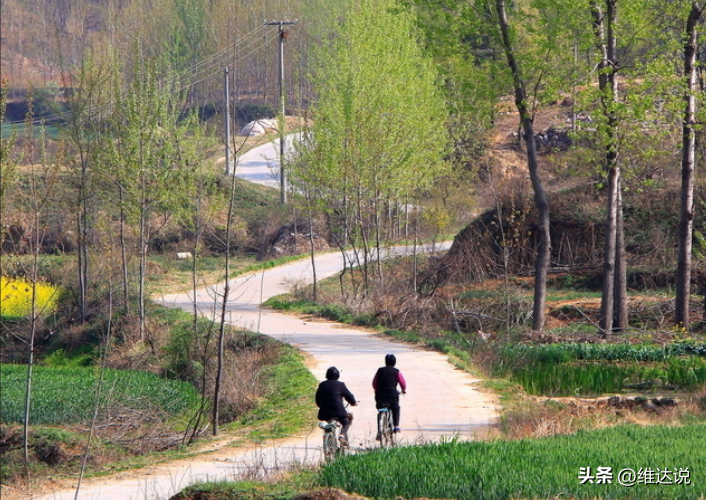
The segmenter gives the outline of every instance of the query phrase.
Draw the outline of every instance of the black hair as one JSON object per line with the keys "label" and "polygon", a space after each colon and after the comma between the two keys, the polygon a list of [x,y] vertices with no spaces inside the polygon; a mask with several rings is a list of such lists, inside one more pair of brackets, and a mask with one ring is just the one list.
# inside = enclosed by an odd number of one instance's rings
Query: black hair
{"label": "black hair", "polygon": [[396,364],[396,358],[394,354],[387,354],[385,357],[385,365],[388,366],[395,366]]}
{"label": "black hair", "polygon": [[338,380],[340,376],[340,372],[337,368],[332,366],[327,369],[326,374],[326,379],[329,380]]}

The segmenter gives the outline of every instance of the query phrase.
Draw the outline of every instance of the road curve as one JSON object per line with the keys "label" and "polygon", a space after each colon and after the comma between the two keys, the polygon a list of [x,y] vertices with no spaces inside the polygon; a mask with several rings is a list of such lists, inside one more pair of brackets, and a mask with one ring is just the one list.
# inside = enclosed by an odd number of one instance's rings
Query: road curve
{"label": "road curve", "polygon": [[[237,157],[235,172],[236,177],[253,183],[277,189],[280,189],[280,138],[274,138],[269,142],[254,148]],[[285,140],[285,157],[289,159],[295,150],[294,144],[301,139],[301,133],[288,134]]]}
{"label": "road curve", "polygon": [[[361,451],[375,446],[376,413],[371,382],[376,369],[383,364],[385,354],[393,352],[408,383],[408,394],[401,398],[402,415],[400,443],[412,444],[450,439],[470,440],[493,424],[498,416],[492,396],[477,390],[478,380],[449,364],[444,355],[391,340],[373,332],[321,321],[312,321],[260,308],[261,303],[271,297],[289,291],[293,286],[312,282],[312,266],[310,258],[282,266],[239,277],[230,281],[231,292],[227,307],[229,323],[259,332],[294,345],[308,355],[312,372],[318,380],[323,380],[326,368],[333,365],[341,369],[341,377],[361,403],[353,410],[355,417],[350,433],[352,451]],[[250,479],[298,464],[315,464],[321,461],[321,434],[313,421],[312,426],[301,434],[248,449],[224,448],[189,459],[123,473],[107,478],[93,478],[82,483],[78,497],[82,500],[165,500],[191,484],[207,481]],[[279,187],[278,145],[274,143],[255,148],[237,162],[236,177],[272,187]],[[222,285],[200,289],[194,297],[189,294],[164,295],[157,299],[165,305],[192,312],[194,298],[203,316],[213,318],[219,310]],[[343,256],[338,252],[315,256],[316,275],[320,279],[338,274],[343,264]],[[10,499],[73,500],[76,494],[75,486],[46,494],[27,496],[3,489]],[[438,245],[418,248],[418,252],[431,252],[448,249],[449,241]],[[403,255],[411,251],[409,247],[393,247],[386,256]]]}
{"label": "road curve", "polygon": [[[383,364],[385,353],[395,353],[401,370],[408,382],[408,394],[402,397],[401,442],[411,444],[450,439],[470,440],[493,424],[497,418],[496,407],[490,395],[477,391],[478,380],[449,364],[444,355],[390,340],[372,332],[321,321],[312,322],[295,316],[259,309],[261,301],[287,291],[292,285],[310,283],[312,274],[310,258],[231,280],[232,298],[227,304],[228,320],[233,324],[263,333],[294,345],[309,356],[311,372],[321,381],[327,366],[335,365],[342,371],[341,377],[361,403],[354,410],[355,417],[351,432],[351,447],[358,451],[375,446],[375,409],[371,381],[376,369]],[[191,484],[204,481],[233,480],[265,474],[297,464],[313,464],[321,462],[321,435],[313,421],[312,427],[301,434],[248,449],[227,448],[191,459],[124,473],[119,477],[86,480],[82,485],[79,498],[85,500],[164,500]],[[218,298],[222,290],[220,286],[198,290],[196,299],[202,315],[212,317],[220,309]],[[319,279],[337,274],[343,261],[340,252],[316,256],[316,271]],[[191,294],[173,294],[160,297],[163,304],[193,311]],[[66,489],[43,496],[33,496],[42,500],[72,500],[76,489]],[[401,247],[390,250],[394,253],[409,251]]]}

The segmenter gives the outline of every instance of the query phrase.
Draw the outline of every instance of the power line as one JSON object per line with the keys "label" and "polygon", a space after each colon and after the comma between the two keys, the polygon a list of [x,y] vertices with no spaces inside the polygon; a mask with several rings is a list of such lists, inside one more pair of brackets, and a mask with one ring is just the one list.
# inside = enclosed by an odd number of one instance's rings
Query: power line
{"label": "power line", "polygon": [[[179,90],[185,90],[205,81],[214,76],[221,73],[228,60],[235,57],[246,58],[265,46],[270,39],[260,40],[259,33],[267,26],[263,24],[237,40],[235,44],[221,49],[177,74],[169,77],[157,84],[167,84],[173,81],[179,85]],[[35,125],[66,119],[72,113],[69,111],[55,113],[34,119],[28,124]],[[27,124],[26,120],[4,121],[1,126],[9,126]],[[98,114],[106,110],[106,107],[102,107],[94,112]],[[252,46],[259,42],[255,47]]]}
{"label": "power line", "polygon": [[[198,84],[214,76],[214,75],[222,73],[224,66],[227,66],[227,64],[213,64],[211,68],[211,73],[197,80],[183,85],[181,90],[185,90],[187,88]],[[267,43],[266,41],[261,43],[256,47],[249,52],[243,55],[239,55],[239,57],[247,57],[251,55],[265,46]]]}

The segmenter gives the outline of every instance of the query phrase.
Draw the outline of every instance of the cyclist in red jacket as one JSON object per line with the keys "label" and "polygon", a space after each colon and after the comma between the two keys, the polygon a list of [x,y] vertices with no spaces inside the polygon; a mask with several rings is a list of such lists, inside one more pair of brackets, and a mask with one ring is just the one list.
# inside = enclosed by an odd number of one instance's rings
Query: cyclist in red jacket
{"label": "cyclist in red jacket", "polygon": [[[406,394],[406,382],[401,372],[395,367],[396,363],[396,357],[392,354],[385,355],[385,366],[378,369],[375,375],[372,383],[375,393],[376,406],[378,409],[388,407],[392,412],[393,418],[394,432],[400,432],[400,413],[398,384],[402,394]],[[379,434],[375,439],[380,440]]]}

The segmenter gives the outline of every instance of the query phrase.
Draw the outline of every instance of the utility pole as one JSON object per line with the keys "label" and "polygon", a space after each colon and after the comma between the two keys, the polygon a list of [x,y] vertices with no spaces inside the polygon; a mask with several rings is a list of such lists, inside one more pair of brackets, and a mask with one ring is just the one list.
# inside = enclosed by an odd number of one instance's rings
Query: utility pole
{"label": "utility pole", "polygon": [[285,108],[284,75],[284,43],[289,33],[282,27],[297,24],[297,20],[293,21],[273,21],[263,23],[266,25],[278,26],[279,50],[279,61],[280,71],[279,80],[280,102],[280,110],[281,116],[279,130],[280,128],[280,200],[282,204],[287,204],[287,186],[285,170],[285,117],[286,119]]}
{"label": "utility pole", "polygon": [[224,81],[225,103],[225,121],[224,125],[225,137],[225,171],[226,175],[235,175],[234,169],[231,169],[230,149],[231,145],[230,116],[230,106],[229,83],[229,70],[227,66],[224,70]]}

